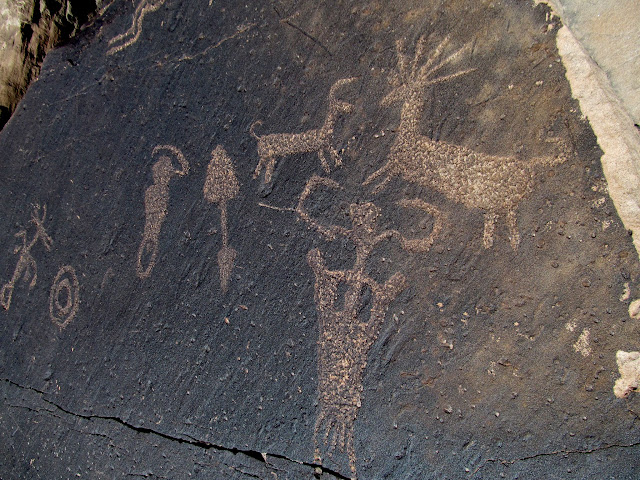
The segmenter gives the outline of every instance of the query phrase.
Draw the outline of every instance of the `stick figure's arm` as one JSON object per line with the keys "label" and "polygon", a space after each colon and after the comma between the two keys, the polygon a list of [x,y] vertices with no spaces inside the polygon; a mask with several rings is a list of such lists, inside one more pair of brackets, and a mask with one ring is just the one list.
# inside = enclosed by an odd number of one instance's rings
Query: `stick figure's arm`
{"label": "stick figure's arm", "polygon": [[334,240],[339,234],[344,236],[348,235],[349,230],[343,227],[337,225],[325,226],[313,219],[306,211],[304,207],[304,202],[318,186],[324,186],[336,189],[343,189],[337,182],[328,178],[315,175],[313,175],[308,181],[300,197],[296,208],[296,212],[304,221],[317,230],[329,240]]}

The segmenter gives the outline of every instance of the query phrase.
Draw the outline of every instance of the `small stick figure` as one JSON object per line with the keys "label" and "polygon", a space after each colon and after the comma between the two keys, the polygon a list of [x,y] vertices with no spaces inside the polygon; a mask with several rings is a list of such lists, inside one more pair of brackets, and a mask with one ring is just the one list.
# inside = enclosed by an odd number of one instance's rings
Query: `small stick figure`
{"label": "small stick figure", "polygon": [[[145,224],[143,238],[138,251],[137,262],[137,275],[143,279],[148,277],[155,264],[158,251],[159,234],[167,213],[169,197],[169,182],[174,175],[185,176],[189,171],[189,165],[180,150],[170,145],[156,146],[151,154],[164,153],[152,167],[152,172],[154,184],[147,188],[144,201],[145,209]],[[172,157],[176,158],[181,166],[181,170],[176,170],[172,163]],[[146,267],[142,264],[146,263]]]}
{"label": "small stick figure", "polygon": [[[146,14],[157,10],[164,4],[165,0],[141,0],[134,13],[131,27],[127,31],[112,38],[108,43],[111,48],[107,51],[107,55],[112,55],[128,47],[137,41],[142,31],[142,23]],[[123,42],[122,43],[118,45],[119,42]]]}
{"label": "small stick figure", "polygon": [[35,205],[31,217],[30,223],[36,226],[36,231],[31,241],[27,244],[27,229],[22,229],[14,236],[22,239],[22,245],[19,245],[14,248],[14,254],[20,254],[15,270],[10,281],[4,284],[0,292],[0,303],[6,311],[9,309],[15,284],[18,282],[21,276],[26,282],[31,275],[31,281],[29,284],[29,289],[33,288],[36,284],[37,278],[37,265],[35,260],[31,254],[31,250],[40,239],[46,250],[50,250],[53,242],[44,227],[44,223],[47,209],[45,204],[41,209],[39,205]]}

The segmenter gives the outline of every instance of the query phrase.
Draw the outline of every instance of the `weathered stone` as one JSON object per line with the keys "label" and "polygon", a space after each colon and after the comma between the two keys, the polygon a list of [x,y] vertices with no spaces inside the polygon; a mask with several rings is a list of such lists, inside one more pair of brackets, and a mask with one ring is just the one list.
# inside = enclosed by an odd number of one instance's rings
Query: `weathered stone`
{"label": "weathered stone", "polygon": [[299,478],[633,478],[640,442],[636,393],[618,399],[613,388],[620,376],[615,353],[638,351],[638,322],[629,318],[629,303],[639,296],[640,263],[632,241],[609,196],[597,140],[572,95],[556,45],[560,24],[546,6],[523,2],[353,2],[342,4],[138,0],[114,3],[71,44],[50,51],[41,73],[0,135],[3,171],[0,266],[3,287],[0,333],[1,409],[0,475],[4,478],[36,477]]}

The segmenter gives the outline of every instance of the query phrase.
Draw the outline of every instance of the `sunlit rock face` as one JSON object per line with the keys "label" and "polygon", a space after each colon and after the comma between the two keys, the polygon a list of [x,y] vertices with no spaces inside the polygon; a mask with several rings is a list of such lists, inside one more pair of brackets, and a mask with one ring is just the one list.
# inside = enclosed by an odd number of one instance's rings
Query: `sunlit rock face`
{"label": "sunlit rock face", "polygon": [[639,450],[637,370],[640,263],[631,239],[610,198],[597,140],[572,93],[556,43],[561,23],[546,6],[526,2],[424,1],[283,2],[182,0],[113,1],[72,42],[50,51],[39,76],[0,135],[3,168],[0,195],[0,437],[1,478],[34,477],[303,478],[634,478]]}
{"label": "sunlit rock face", "polygon": [[79,29],[102,2],[98,0],[62,0],[58,1],[22,0],[0,0],[0,129],[7,122],[20,99],[24,94],[29,84],[37,78],[43,60],[46,54],[55,44],[72,38]]}

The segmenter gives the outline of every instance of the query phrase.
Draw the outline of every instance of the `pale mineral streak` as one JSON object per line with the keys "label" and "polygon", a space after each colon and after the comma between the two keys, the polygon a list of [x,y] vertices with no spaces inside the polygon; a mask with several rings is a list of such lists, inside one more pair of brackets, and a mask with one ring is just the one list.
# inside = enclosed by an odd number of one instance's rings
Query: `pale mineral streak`
{"label": "pale mineral streak", "polygon": [[621,376],[615,383],[614,388],[614,394],[619,398],[626,398],[633,391],[637,390],[640,379],[640,352],[626,352],[621,350],[617,352],[616,356],[619,372]]}
{"label": "pale mineral streak", "polygon": [[604,173],[608,183],[610,195],[618,213],[626,228],[634,232],[633,239],[636,251],[640,251],[640,234],[636,234],[640,229],[640,200],[637,193],[640,182],[640,136],[629,114],[613,91],[605,74],[593,61],[569,29],[565,25],[557,33],[557,46],[566,70],[566,76],[570,84],[573,96],[578,100],[583,114],[588,119],[603,153],[601,160]]}

